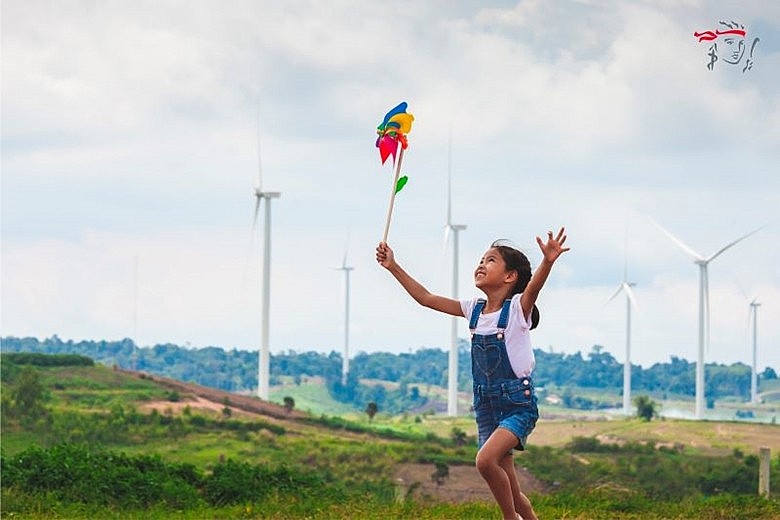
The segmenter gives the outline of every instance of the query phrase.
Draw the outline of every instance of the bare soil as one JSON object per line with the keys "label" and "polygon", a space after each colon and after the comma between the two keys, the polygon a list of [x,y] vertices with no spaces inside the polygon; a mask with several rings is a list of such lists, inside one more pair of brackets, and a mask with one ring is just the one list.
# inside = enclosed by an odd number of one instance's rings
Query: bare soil
{"label": "bare soil", "polygon": [[[424,498],[429,497],[446,502],[459,503],[474,501],[492,501],[493,497],[487,485],[478,472],[474,465],[464,466],[449,466],[449,475],[440,486],[431,478],[437,468],[432,464],[400,464],[396,472],[396,482],[404,496],[410,494],[418,498]],[[525,493],[544,493],[548,491],[543,483],[537,479],[523,468],[515,467],[521,490]]]}

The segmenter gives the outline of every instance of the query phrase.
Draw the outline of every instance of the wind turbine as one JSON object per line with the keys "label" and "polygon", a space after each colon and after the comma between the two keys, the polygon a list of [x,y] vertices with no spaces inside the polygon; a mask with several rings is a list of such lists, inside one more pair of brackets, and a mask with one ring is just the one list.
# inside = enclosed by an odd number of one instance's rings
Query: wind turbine
{"label": "wind turbine", "polygon": [[752,323],[752,361],[751,384],[751,403],[758,403],[757,390],[757,312],[758,308],[761,304],[755,299],[753,299],[750,304],[750,316]]}
{"label": "wind turbine", "polygon": [[625,292],[626,298],[626,336],[625,359],[623,375],[623,411],[624,415],[631,415],[631,318],[631,310],[632,306],[637,307],[636,300],[632,288],[637,284],[627,281],[627,261],[624,265],[624,274],[622,283],[617,288],[607,301],[606,304],[614,299],[621,291]]}
{"label": "wind turbine", "polygon": [[709,319],[708,268],[709,263],[730,248],[763,228],[759,228],[746,234],[724,246],[708,257],[702,256],[684,243],[656,222],[651,220],[656,226],[684,251],[694,258],[694,263],[699,266],[700,279],[699,290],[699,315],[698,338],[698,352],[696,373],[695,419],[703,419],[705,389],[704,382],[704,348],[709,346]]}
{"label": "wind turbine", "polygon": [[254,190],[255,204],[253,222],[253,234],[256,229],[259,211],[263,201],[265,201],[264,216],[264,229],[263,234],[264,238],[262,272],[262,312],[261,343],[259,352],[258,375],[258,397],[265,400],[269,400],[269,386],[270,368],[269,345],[270,273],[271,234],[270,224],[271,220],[271,200],[280,197],[281,192],[270,192],[262,190],[262,167],[259,134],[258,137],[258,171],[257,184]]}
{"label": "wind turbine", "polygon": [[[458,280],[459,232],[466,229],[466,225],[452,223],[451,212],[451,162],[452,140],[450,129],[448,148],[448,177],[445,234],[445,246],[448,241],[451,231],[453,239],[452,291],[452,299],[458,299]],[[458,317],[451,317],[449,362],[448,367],[448,415],[455,418],[458,413],[458,344],[457,339]]]}
{"label": "wind turbine", "polygon": [[350,291],[350,272],[355,269],[353,267],[347,266],[347,255],[348,245],[345,249],[341,267],[336,268],[344,272],[345,287],[344,285],[345,295],[344,330],[344,342],[342,366],[342,385],[346,385],[347,381],[347,377],[349,370],[349,313]]}

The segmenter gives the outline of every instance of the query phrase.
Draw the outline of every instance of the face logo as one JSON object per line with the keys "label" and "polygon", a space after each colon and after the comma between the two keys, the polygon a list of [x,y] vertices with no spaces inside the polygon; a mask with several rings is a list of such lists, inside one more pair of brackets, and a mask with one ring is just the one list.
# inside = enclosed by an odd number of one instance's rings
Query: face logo
{"label": "face logo", "polygon": [[758,37],[754,38],[745,57],[747,32],[744,26],[734,21],[726,22],[720,20],[718,29],[699,32],[694,32],[694,37],[698,38],[698,42],[712,42],[708,50],[709,61],[706,68],[713,70],[716,62],[720,60],[730,65],[736,65],[743,63],[742,73],[752,69],[753,63],[753,55],[756,45],[759,41]]}

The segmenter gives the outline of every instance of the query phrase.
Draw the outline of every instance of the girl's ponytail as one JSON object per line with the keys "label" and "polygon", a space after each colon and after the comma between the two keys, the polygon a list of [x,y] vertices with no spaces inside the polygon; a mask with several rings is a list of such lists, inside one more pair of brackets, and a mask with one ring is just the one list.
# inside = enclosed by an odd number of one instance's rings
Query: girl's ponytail
{"label": "girl's ponytail", "polygon": [[[512,246],[510,241],[505,240],[495,240],[491,247],[497,249],[505,262],[507,270],[515,270],[518,274],[518,278],[516,283],[511,292],[510,296],[520,294],[524,291],[532,276],[530,261],[521,251]],[[535,304],[531,313],[531,325],[530,330],[536,328],[540,320],[540,312]]]}

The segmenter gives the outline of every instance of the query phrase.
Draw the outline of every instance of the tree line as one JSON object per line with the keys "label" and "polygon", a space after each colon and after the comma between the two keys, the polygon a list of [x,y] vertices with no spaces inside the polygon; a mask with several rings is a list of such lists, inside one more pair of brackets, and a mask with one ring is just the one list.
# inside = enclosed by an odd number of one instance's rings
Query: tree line
{"label": "tree line", "polygon": [[[438,348],[421,348],[415,351],[395,354],[386,352],[359,352],[350,361],[350,373],[345,385],[341,379],[342,358],[339,352],[287,351],[270,355],[271,385],[278,384],[281,376],[292,376],[297,382],[306,377],[322,377],[331,395],[340,401],[362,406],[367,402],[376,402],[383,410],[391,413],[425,405],[426,398],[420,394],[420,385],[447,386],[448,352]],[[168,343],[145,347],[136,346],[130,338],[117,341],[64,341],[55,335],[47,339],[7,337],[2,338],[2,351],[53,354],[74,354],[88,357],[104,365],[137,370],[233,392],[254,390],[257,385],[257,352],[213,346],[193,349]],[[623,381],[623,365],[599,345],[594,345],[590,352],[569,354],[539,349],[534,350],[537,362],[535,381],[537,387],[576,388],[596,388],[621,393]],[[662,398],[695,396],[695,363],[672,355],[669,362],[654,364],[647,368],[632,364],[632,392],[645,392]],[[724,364],[708,363],[706,369],[706,394],[710,400],[731,397],[749,400],[752,368],[743,363]],[[470,392],[471,378],[471,364],[468,341],[460,339],[458,389]],[[398,383],[397,389],[390,390],[382,386],[362,384],[365,379],[381,380]],[[774,368],[766,367],[759,375],[759,383],[778,378]]]}

